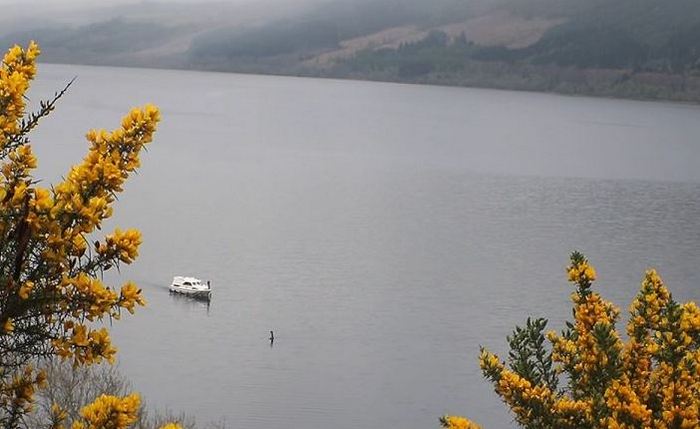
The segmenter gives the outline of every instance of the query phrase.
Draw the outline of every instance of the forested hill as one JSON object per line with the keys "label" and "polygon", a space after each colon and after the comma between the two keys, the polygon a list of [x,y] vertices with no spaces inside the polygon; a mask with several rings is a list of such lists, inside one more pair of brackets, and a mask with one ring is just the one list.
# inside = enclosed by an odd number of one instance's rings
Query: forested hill
{"label": "forested hill", "polygon": [[45,61],[182,68],[229,71],[322,76],[506,88],[634,97],[700,101],[700,0],[309,0],[305,2],[280,0],[272,3],[258,2],[247,5],[156,2],[109,7],[82,6],[79,14],[65,9],[43,15],[25,14],[21,19],[11,14],[0,15],[0,41],[5,45],[33,38],[42,43]]}

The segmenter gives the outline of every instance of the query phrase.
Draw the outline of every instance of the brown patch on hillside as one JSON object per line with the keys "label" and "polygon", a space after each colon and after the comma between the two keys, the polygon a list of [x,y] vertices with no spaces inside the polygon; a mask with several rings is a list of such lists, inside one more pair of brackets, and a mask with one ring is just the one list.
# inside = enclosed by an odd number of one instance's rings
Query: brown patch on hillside
{"label": "brown patch on hillside", "polygon": [[391,28],[372,34],[342,41],[339,49],[322,53],[307,61],[307,64],[324,66],[329,65],[338,60],[349,58],[361,50],[371,49],[375,50],[388,48],[395,49],[399,47],[401,43],[409,43],[419,41],[428,33],[413,26],[400,26]]}
{"label": "brown patch on hillside", "polygon": [[539,41],[546,31],[555,26],[564,23],[565,19],[553,19],[541,18],[527,19],[506,13],[498,13],[477,18],[471,19],[461,23],[451,24],[438,28],[454,38],[464,33],[467,39],[477,44],[487,46],[504,46],[510,48],[521,48],[529,46]]}
{"label": "brown patch on hillside", "polygon": [[322,53],[306,61],[307,66],[328,66],[337,61],[348,58],[363,50],[396,49],[403,43],[411,43],[424,39],[431,30],[439,30],[445,32],[453,39],[464,33],[467,39],[477,44],[485,46],[505,46],[511,48],[522,48],[536,43],[549,29],[566,21],[564,19],[553,19],[541,18],[527,19],[504,12],[499,12],[461,22],[428,29],[411,26],[394,27],[372,34],[342,41],[339,49]]}

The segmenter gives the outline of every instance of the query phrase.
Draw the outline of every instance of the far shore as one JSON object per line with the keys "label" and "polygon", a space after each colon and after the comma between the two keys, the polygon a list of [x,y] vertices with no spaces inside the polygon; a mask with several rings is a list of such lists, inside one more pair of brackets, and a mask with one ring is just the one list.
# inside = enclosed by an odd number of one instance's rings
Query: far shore
{"label": "far shore", "polygon": [[480,63],[474,66],[481,69],[479,73],[429,73],[422,76],[408,77],[393,76],[389,74],[373,75],[340,72],[332,69],[284,69],[276,70],[267,68],[245,67],[236,68],[220,66],[202,66],[195,67],[172,64],[165,65],[161,64],[139,63],[115,64],[108,62],[82,62],[42,61],[47,64],[129,68],[259,75],[329,79],[452,87],[503,90],[575,96],[657,102],[669,102],[693,105],[700,104],[700,77],[655,73],[634,73],[628,70],[614,70],[541,67],[524,70],[516,67],[506,67],[499,63]]}

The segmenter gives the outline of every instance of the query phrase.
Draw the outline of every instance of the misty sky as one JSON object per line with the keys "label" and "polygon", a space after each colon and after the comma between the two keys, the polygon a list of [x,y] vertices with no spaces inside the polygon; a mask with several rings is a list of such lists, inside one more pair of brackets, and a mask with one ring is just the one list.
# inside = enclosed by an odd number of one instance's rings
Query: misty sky
{"label": "misty sky", "polygon": [[88,4],[93,7],[102,6],[127,4],[150,3],[216,3],[247,4],[253,3],[262,4],[271,4],[290,1],[288,0],[149,0],[145,1],[141,0],[102,0],[98,3],[92,0],[0,0],[1,5],[26,6],[29,2],[33,5],[41,5],[48,6],[53,8],[67,6],[71,6],[83,4]]}
{"label": "misty sky", "polygon": [[[0,14],[0,22],[11,24],[16,27],[26,21],[59,22],[77,24],[84,24],[111,18],[111,10],[125,6],[136,6],[129,9],[129,13],[138,13],[139,5],[163,5],[163,11],[169,10],[169,6],[173,6],[172,11],[177,14],[177,5],[189,5],[206,4],[224,6],[228,8],[242,6],[249,10],[265,11],[271,17],[295,10],[301,10],[305,7],[317,3],[321,3],[339,0],[101,0],[97,2],[93,0],[0,0],[3,10]],[[203,8],[202,12],[212,12],[214,8]],[[122,14],[124,9],[117,13]]]}

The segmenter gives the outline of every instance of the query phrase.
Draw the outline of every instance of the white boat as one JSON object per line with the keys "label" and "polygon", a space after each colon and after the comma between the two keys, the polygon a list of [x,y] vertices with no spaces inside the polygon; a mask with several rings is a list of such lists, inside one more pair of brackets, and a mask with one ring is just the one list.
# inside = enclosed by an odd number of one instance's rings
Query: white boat
{"label": "white boat", "polygon": [[178,293],[196,298],[211,299],[211,288],[209,282],[204,283],[199,279],[193,277],[175,276],[169,288],[170,292]]}

